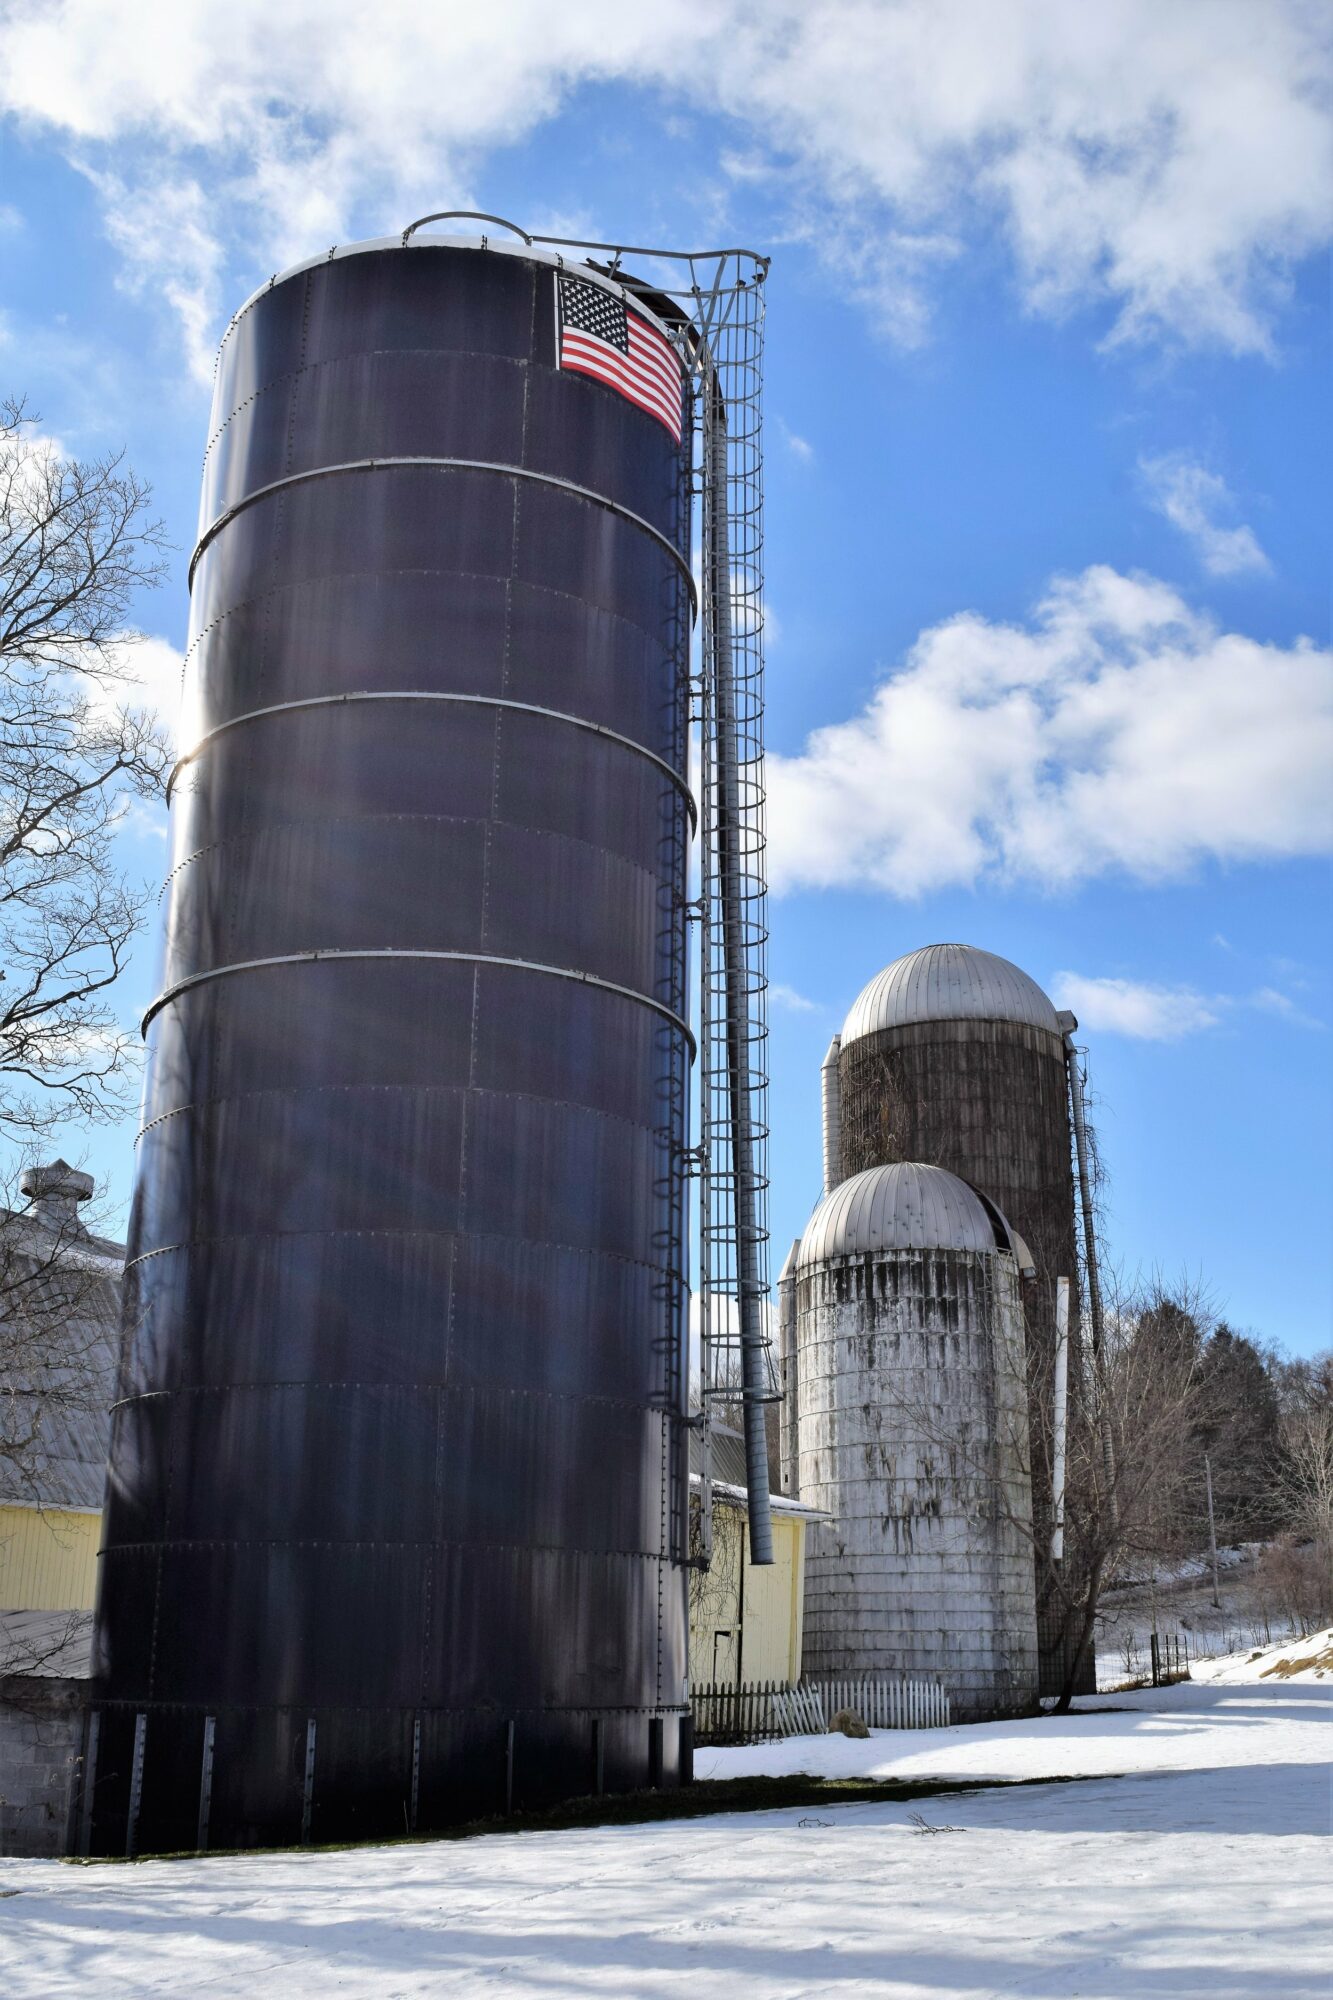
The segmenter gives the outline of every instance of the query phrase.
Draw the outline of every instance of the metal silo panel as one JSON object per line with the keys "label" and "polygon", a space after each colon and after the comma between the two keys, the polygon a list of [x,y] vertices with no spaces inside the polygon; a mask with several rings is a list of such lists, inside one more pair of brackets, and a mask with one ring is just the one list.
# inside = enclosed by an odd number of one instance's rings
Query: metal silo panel
{"label": "metal silo panel", "polygon": [[666,1723],[665,1775],[674,1770],[685,1673],[683,1398],[687,658],[690,611],[687,464],[664,426],[602,384],[555,369],[552,263],[427,245],[346,256],[279,281],[240,314],[223,346],[192,586],[191,678],[202,736],[176,775],[161,990],[147,1025],[149,1062],[129,1258],[125,1371],[117,1414],[97,1633],[106,1733],[96,1839],[113,1850],[124,1835],[121,1740],[148,1714],[140,1847],[176,1844],[195,1811],[204,1718],[215,1717],[211,1842],[222,1845],[400,1830],[418,1742],[421,1824],[587,1785],[594,1721],[602,1728],[608,1784],[650,1781],[653,1723]]}

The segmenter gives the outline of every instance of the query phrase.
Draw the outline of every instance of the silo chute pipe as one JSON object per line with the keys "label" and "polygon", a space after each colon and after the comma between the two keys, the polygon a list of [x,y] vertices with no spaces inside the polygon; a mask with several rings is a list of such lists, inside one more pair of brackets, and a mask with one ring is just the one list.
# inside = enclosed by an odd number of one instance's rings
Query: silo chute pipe
{"label": "silo chute pipe", "polygon": [[735,1214],[737,1301],[742,1378],[742,1405],[747,1475],[750,1561],[758,1567],[773,1564],[765,1410],[768,1394],[765,1335],[762,1327],[763,1287],[759,1269],[757,1194],[750,1080],[751,1060],[740,835],[740,786],[732,627],[732,600],[728,513],[728,444],[725,411],[720,394],[705,382],[705,472],[710,494],[707,578],[711,615],[712,672],[716,730],[716,846],[725,979],[726,1041]]}
{"label": "silo chute pipe", "polygon": [[1090,1175],[1082,1070],[1072,1041],[1066,1037],[1066,1059],[1072,1120],[1074,1129],[1084,1241],[1095,1387],[1099,1400],[1099,1422],[1108,1514],[1113,1527],[1118,1524],[1118,1508],[1116,1496],[1114,1443],[1101,1382],[1104,1348],[1104,1321]]}
{"label": "silo chute pipe", "polygon": [[1053,1399],[1053,1447],[1051,1560],[1055,1562],[1063,1559],[1066,1469],[1067,1393],[1070,1283],[1066,1276],[1057,1278],[1056,1311],[1056,1345]]}

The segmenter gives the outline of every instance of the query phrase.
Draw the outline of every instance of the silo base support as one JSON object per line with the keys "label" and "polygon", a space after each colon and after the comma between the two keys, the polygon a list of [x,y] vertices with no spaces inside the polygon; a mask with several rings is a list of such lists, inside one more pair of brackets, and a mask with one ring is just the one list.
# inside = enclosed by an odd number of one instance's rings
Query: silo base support
{"label": "silo base support", "polygon": [[302,1806],[301,1845],[308,1845],[311,1839],[316,1749],[316,1720],[312,1716],[307,1723]]}
{"label": "silo base support", "polygon": [[196,1839],[196,1849],[201,1852],[206,1851],[208,1846],[215,1742],[215,1718],[210,1715],[204,1719]]}
{"label": "silo base support", "polygon": [[74,1850],[80,1858],[87,1858],[91,1851],[93,1812],[101,1722],[101,1711],[92,1710],[87,1718],[77,1827]]}
{"label": "silo base support", "polygon": [[125,1851],[126,1858],[131,1858],[136,1854],[139,1813],[141,1806],[147,1720],[147,1714],[140,1711],[135,1720],[129,1799],[126,1830]]}

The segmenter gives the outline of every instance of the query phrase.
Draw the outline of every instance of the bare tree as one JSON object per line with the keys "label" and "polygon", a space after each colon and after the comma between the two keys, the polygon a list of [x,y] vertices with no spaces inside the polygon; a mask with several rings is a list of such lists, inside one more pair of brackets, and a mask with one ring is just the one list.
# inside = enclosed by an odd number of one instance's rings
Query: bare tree
{"label": "bare tree", "polygon": [[85,1121],[120,1110],[129,1049],[107,1000],[123,966],[150,892],[127,879],[114,852],[116,830],[132,797],[159,797],[168,761],[167,741],[153,716],[116,699],[128,678],[126,617],[134,592],[160,579],[165,545],[162,526],[149,515],[150,492],[117,454],[86,462],[66,458],[38,433],[22,402],[0,401],[0,962],[0,1131],[9,1143],[31,1141],[71,1114]]}
{"label": "bare tree", "polygon": [[701,1498],[696,1492],[690,1499],[690,1537],[689,1612],[692,1637],[707,1654],[690,1660],[692,1678],[702,1683],[713,1682],[716,1673],[715,1638],[720,1631],[735,1636],[740,1622],[744,1561],[745,1514],[734,1500],[714,1497],[711,1552],[707,1564],[703,1561]]}
{"label": "bare tree", "polygon": [[[156,720],[130,703],[129,610],[134,593],[160,579],[165,545],[161,526],[149,515],[149,491],[116,454],[89,461],[70,459],[44,438],[21,402],[0,400],[0,1153],[0,1500],[45,1509],[96,1505],[118,1331],[118,1247],[92,1235],[77,1213],[93,1184],[61,1162],[39,1167],[39,1147],[55,1125],[116,1115],[133,1074],[129,1044],[109,1003],[150,892],[128,880],[116,850],[118,829],[133,798],[160,796],[169,750]],[[59,1655],[71,1634],[48,1616],[21,1636],[20,1666]]]}
{"label": "bare tree", "polygon": [[[1280,1421],[1280,1446],[1274,1473],[1286,1520],[1294,1531],[1309,1538],[1322,1551],[1326,1562],[1333,1551],[1333,1393],[1311,1394],[1285,1411]],[[1326,1370],[1333,1388],[1333,1364]]]}
{"label": "bare tree", "polygon": [[[1200,1287],[1189,1279],[1167,1288],[1159,1278],[1127,1288],[1111,1273],[1101,1355],[1088,1358],[1080,1395],[1071,1395],[1068,1420],[1065,1558],[1048,1566],[1052,1588],[1065,1610],[1069,1664],[1056,1711],[1067,1712],[1091,1644],[1102,1591],[1122,1570],[1160,1562],[1179,1552],[1184,1524],[1190,1519],[1196,1475],[1193,1442],[1208,1406],[1209,1387],[1203,1360],[1212,1315]],[[1042,1401],[1033,1445],[1043,1455],[1049,1448],[1049,1402]],[[1107,1430],[1113,1443],[1112,1464],[1103,1446]]]}
{"label": "bare tree", "polygon": [[[1038,1342],[1028,1342],[1025,1357],[997,1324],[994,1345],[997,1380],[995,1433],[961,1433],[940,1406],[899,1400],[899,1419],[908,1431],[948,1452],[952,1467],[986,1496],[983,1515],[992,1509],[1032,1545],[1042,1599],[1057,1608],[1065,1633],[1065,1672],[1056,1712],[1068,1712],[1090,1650],[1103,1589],[1126,1567],[1156,1560],[1177,1547],[1195,1470],[1189,1445],[1204,1408],[1203,1345],[1210,1314],[1197,1285],[1186,1282],[1169,1289],[1158,1280],[1128,1288],[1114,1273],[1104,1273],[1105,1321],[1100,1357],[1073,1346],[1066,1416],[1063,1555],[1052,1560],[1050,1502],[1031,1507],[1028,1496],[1052,1495],[1055,1453],[1051,1357]],[[978,1531],[988,1531],[988,1518],[978,1518]],[[1001,1466],[1022,1477],[999,1476]]]}

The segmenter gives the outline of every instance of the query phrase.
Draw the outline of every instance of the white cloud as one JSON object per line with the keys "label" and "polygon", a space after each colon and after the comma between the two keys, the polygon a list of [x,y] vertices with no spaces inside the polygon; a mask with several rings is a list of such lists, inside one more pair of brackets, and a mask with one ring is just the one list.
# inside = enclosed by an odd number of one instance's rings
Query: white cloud
{"label": "white cloud", "polygon": [[1168,1041],[1218,1026],[1238,1011],[1257,1011],[1277,1016],[1291,1026],[1321,1030],[1325,1024],[1276,988],[1266,986],[1246,995],[1204,994],[1189,986],[1166,986],[1116,977],[1095,977],[1061,970],[1051,984],[1056,1002],[1077,1014],[1081,1029],[1114,1033],[1137,1039]]}
{"label": "white cloud", "polygon": [[190,372],[203,385],[212,385],[223,296],[223,252],[210,217],[208,199],[195,179],[162,176],[130,185],[113,173],[89,174],[102,199],[107,232],[123,259],[121,285],[132,294],[157,289],[179,321]]}
{"label": "white cloud", "polygon": [[1319,1018],[1297,1004],[1290,996],[1271,986],[1264,986],[1250,996],[1248,1004],[1261,1011],[1271,1013],[1295,1026],[1321,1030],[1325,1025]]}
{"label": "white cloud", "polygon": [[690,171],[702,188],[750,181],[780,199],[780,229],[818,242],[851,294],[868,299],[894,338],[923,338],[938,266],[1000,232],[1030,308],[1050,315],[1095,302],[1107,306],[1111,341],[1166,337],[1266,352],[1292,263],[1328,239],[1333,181],[1328,15],[1314,0],[1212,0],[1206,9],[1123,0],[1076,8],[1064,0],[768,0],[666,0],[651,9],[609,0],[499,0],[484,9],[383,0],[371,16],[359,0],[11,0],[0,33],[0,103],[35,134],[51,134],[99,183],[132,282],[153,278],[173,298],[194,351],[201,318],[217,318],[216,270],[225,247],[276,265],[368,226],[397,227],[415,212],[475,201],[487,154],[526,136],[586,83],[651,88],[665,117],[716,110],[728,116],[728,151],[708,161],[696,129]]}
{"label": "white cloud", "polygon": [[786,449],[802,466],[812,463],[815,457],[815,449],[809,441],[792,430],[780,415],[775,415],[772,420],[777,435]]}
{"label": "white cloud", "polygon": [[155,712],[180,748],[193,738],[193,728],[183,700],[183,656],[180,648],[160,637],[133,634],[119,647],[116,662],[118,678],[103,685],[98,698],[113,706],[143,707]]}
{"label": "white cloud", "polygon": [[1151,505],[1192,542],[1206,571],[1216,576],[1271,572],[1271,564],[1249,525],[1228,526],[1219,517],[1234,511],[1234,500],[1223,478],[1202,465],[1188,453],[1182,452],[1140,458],[1139,467]]}
{"label": "white cloud", "polygon": [[1192,1032],[1217,1025],[1221,1017],[1217,1004],[1189,987],[1167,987],[1111,977],[1088,977],[1064,970],[1056,975],[1052,989],[1058,1004],[1076,1013],[1082,1030],[1114,1032],[1138,1039],[1173,1040]]}
{"label": "white cloud", "polygon": [[789,985],[779,982],[770,982],[768,989],[769,998],[772,1004],[780,1010],[800,1014],[818,1012],[818,1005]]}
{"label": "white cloud", "polygon": [[1112,871],[1149,881],[1178,877],[1205,860],[1250,861],[1327,852],[1333,845],[1333,656],[1303,639],[1286,648],[1218,630],[1162,582],[1100,566],[1054,583],[1028,623],[1006,626],[966,612],[924,632],[858,716],[814,731],[798,754],[768,756],[770,878],[774,888],[869,886],[904,898],[991,878],[1028,880],[1057,889]]}

